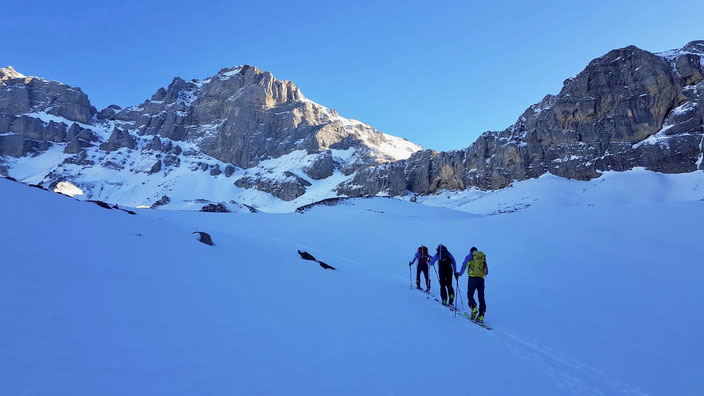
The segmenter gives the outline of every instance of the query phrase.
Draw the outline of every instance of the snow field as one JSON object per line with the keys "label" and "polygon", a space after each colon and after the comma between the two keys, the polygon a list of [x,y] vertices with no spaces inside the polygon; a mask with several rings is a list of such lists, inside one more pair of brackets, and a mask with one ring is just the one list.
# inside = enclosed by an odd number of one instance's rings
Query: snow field
{"label": "snow field", "polygon": [[[0,274],[0,329],[0,393],[5,394],[422,394],[446,392],[493,394],[701,394],[704,387],[701,343],[704,269],[699,264],[704,249],[696,232],[704,215],[704,204],[697,201],[539,208],[490,217],[382,198],[349,201],[334,207],[317,207],[304,214],[219,214],[141,209],[133,216],[0,179],[2,231]],[[420,242],[433,249],[442,241],[460,261],[473,245],[486,252],[491,273],[487,278],[487,322],[495,328],[491,333],[462,319],[408,287],[408,262]],[[339,270],[325,270],[298,257],[296,250],[305,250]],[[193,231],[210,232],[216,245],[212,248],[196,241]],[[466,279],[459,284],[466,304]],[[431,284],[437,296],[437,280]]]}

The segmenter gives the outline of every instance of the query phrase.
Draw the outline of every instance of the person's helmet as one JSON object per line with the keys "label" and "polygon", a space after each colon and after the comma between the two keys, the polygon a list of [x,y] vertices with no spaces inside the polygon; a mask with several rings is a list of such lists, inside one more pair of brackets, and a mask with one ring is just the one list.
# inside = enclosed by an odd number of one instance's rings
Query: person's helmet
{"label": "person's helmet", "polygon": [[470,249],[470,253],[472,253],[478,250],[476,247],[473,247]]}

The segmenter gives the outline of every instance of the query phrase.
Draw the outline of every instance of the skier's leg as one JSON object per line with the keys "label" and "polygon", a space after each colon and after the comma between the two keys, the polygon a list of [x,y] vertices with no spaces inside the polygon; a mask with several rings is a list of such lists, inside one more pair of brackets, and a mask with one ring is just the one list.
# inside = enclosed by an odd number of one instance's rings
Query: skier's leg
{"label": "skier's leg", "polygon": [[479,309],[480,315],[482,315],[483,316],[486,310],[485,293],[485,287],[484,278],[478,278],[479,282],[478,281],[477,286],[479,305]]}
{"label": "skier's leg", "polygon": [[417,289],[420,289],[420,282],[421,266],[419,263],[417,266],[417,270],[416,283]]}
{"label": "skier's leg", "polygon": [[[447,292],[445,295],[449,296],[448,303],[452,304],[454,300],[454,290],[452,286],[452,272],[448,270],[441,270],[440,275],[440,280],[442,284],[443,292],[445,287],[447,290]],[[442,299],[445,300],[445,298]]]}
{"label": "skier's leg", "polygon": [[440,269],[439,275],[439,279],[441,292],[441,297],[443,304],[446,304],[447,302],[448,295],[447,290],[446,275],[444,270]]}
{"label": "skier's leg", "polygon": [[425,278],[426,286],[426,291],[429,291],[430,289],[430,282],[428,265],[426,264],[424,267],[422,272],[423,272]]}
{"label": "skier's leg", "polygon": [[477,304],[474,298],[474,291],[477,289],[475,279],[477,278],[472,277],[468,277],[467,293],[468,301],[468,302],[470,309],[473,309],[477,307]]}
{"label": "skier's leg", "polygon": [[451,271],[448,275],[446,282],[447,282],[447,286],[449,291],[449,299],[448,303],[451,305],[453,304],[454,300],[454,289],[452,285],[452,275]]}

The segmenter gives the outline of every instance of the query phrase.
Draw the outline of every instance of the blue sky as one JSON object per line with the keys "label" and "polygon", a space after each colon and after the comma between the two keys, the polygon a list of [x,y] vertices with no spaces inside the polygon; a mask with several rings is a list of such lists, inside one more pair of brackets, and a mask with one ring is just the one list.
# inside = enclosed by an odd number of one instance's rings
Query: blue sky
{"label": "blue sky", "polygon": [[41,76],[81,87],[98,109],[114,103],[124,106],[140,103],[178,75],[186,79],[209,77],[222,68],[247,63],[272,72],[277,78],[293,80],[308,98],[338,110],[342,116],[362,120],[387,133],[404,137],[425,147],[442,150],[467,147],[485,130],[501,130],[513,123],[525,109],[549,93],[558,93],[564,80],[580,72],[590,60],[613,49],[633,44],[652,52],[681,47],[689,41],[704,38],[704,2],[700,1],[465,1],[461,2],[369,1],[343,2],[319,1],[222,1],[199,2],[174,0],[166,2],[147,1],[95,2],[8,2],[2,5],[0,65],[11,65],[24,74]]}

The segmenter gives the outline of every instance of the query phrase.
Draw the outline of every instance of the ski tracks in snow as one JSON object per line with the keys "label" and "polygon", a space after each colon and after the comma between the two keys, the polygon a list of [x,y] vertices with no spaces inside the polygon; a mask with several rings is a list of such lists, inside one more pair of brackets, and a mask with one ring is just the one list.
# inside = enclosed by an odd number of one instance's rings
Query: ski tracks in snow
{"label": "ski tracks in snow", "polygon": [[[636,387],[612,378],[604,372],[594,368],[579,360],[565,355],[539,343],[527,339],[504,329],[494,327],[493,331],[489,332],[488,339],[516,354],[519,358],[527,362],[541,371],[567,393],[575,395],[610,395],[614,394],[633,395],[644,395],[647,394]],[[367,264],[317,248],[271,236],[250,234],[246,236],[272,240],[305,249],[316,254],[323,254],[327,257],[345,261],[363,267],[369,267]],[[396,275],[399,281],[406,282],[403,277]],[[467,326],[477,327],[472,323],[466,323]],[[485,333],[485,329],[476,328]]]}
{"label": "ski tracks in snow", "polygon": [[592,395],[596,394],[607,395],[617,394],[632,395],[645,395],[645,393],[636,387],[619,381],[610,377],[604,372],[594,368],[576,359],[555,351],[548,347],[526,339],[506,330],[494,328],[493,338],[495,342],[502,344],[521,358],[539,368],[549,377],[553,378],[556,383],[568,393],[576,395]]}
{"label": "ski tracks in snow", "polygon": [[[566,394],[579,395],[612,395],[616,394],[629,395],[644,395],[648,394],[635,387],[617,380],[579,360],[565,355],[537,342],[532,341],[506,330],[492,326],[493,330],[488,332],[471,323],[464,323],[467,327],[475,329],[499,346],[507,349],[554,381]],[[447,310],[437,305],[438,309]],[[399,275],[398,280],[404,280]],[[463,317],[459,319],[466,321]]]}

